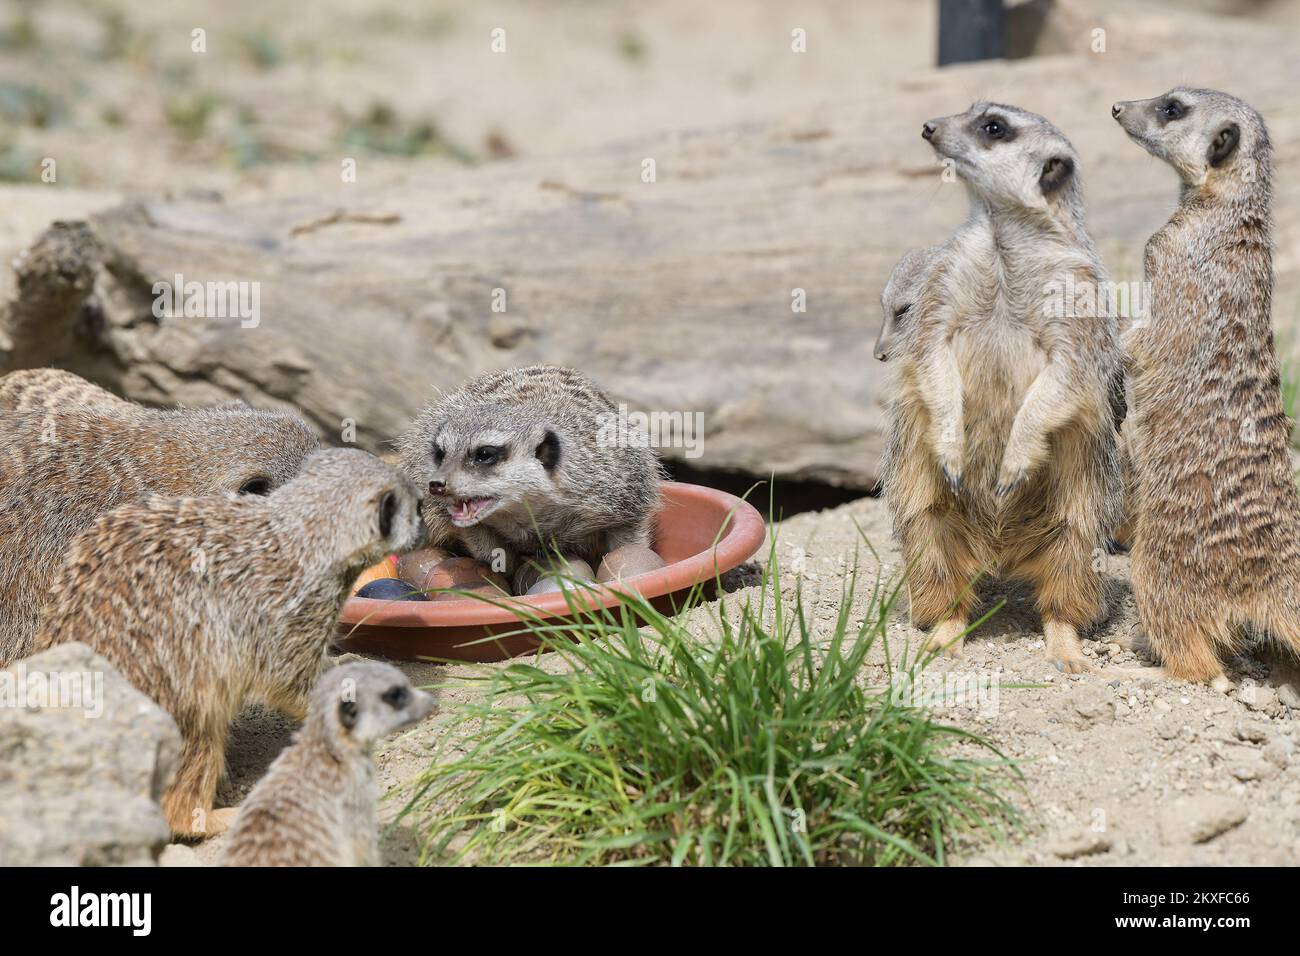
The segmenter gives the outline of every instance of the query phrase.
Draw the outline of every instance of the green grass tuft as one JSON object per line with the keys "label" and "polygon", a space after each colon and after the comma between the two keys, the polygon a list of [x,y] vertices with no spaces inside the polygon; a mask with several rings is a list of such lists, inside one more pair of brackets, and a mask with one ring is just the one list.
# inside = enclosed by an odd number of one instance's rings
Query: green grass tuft
{"label": "green grass tuft", "polygon": [[[424,862],[726,865],[941,864],[954,836],[978,830],[1000,840],[1020,822],[1006,792],[1020,778],[1015,766],[981,738],[940,722],[884,687],[868,687],[864,665],[878,641],[888,654],[886,624],[899,589],[875,585],[861,622],[855,625],[852,599],[858,574],[848,576],[834,623],[813,626],[798,590],[792,602],[783,598],[773,542],[760,591],[732,612],[724,601],[704,607],[698,590],[680,613],[666,616],[633,595],[615,610],[584,612],[570,634],[536,620],[527,625],[568,665],[553,674],[531,658],[481,671],[474,700],[450,712],[431,766],[417,780],[402,817],[415,813],[425,829]],[[913,679],[929,660],[904,657],[903,667]],[[714,636],[694,637],[686,622],[698,627],[705,614]]]}

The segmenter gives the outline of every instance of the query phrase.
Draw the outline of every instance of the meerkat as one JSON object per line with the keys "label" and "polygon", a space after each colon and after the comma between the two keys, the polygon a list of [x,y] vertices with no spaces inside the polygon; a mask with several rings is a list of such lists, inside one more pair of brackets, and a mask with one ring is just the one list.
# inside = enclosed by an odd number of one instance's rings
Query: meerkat
{"label": "meerkat", "polygon": [[932,246],[907,250],[893,268],[881,295],[882,320],[880,331],[873,349],[874,358],[882,362],[887,362],[898,332],[905,322],[933,269],[941,248]]}
{"label": "meerkat", "polygon": [[306,715],[309,693],[323,670],[342,606],[358,573],[386,555],[416,548],[423,536],[418,491],[397,469],[358,449],[329,449],[309,455],[298,476],[266,496],[162,498],[121,506],[98,520],[71,544],[63,572],[63,587],[55,591],[34,643],[38,650],[69,641],[82,641],[111,662],[129,682],[174,717],[184,739],[180,767],[163,800],[163,811],[176,836],[198,837],[221,831],[230,815],[212,812],[213,793],[223,770],[227,730],[243,705],[255,701],[299,719]]}
{"label": "meerkat", "polygon": [[239,402],[211,408],[167,410],[151,409],[122,399],[70,373],[55,369],[15,371],[0,379],[0,416],[5,420],[0,439],[0,665],[27,655],[50,589],[67,584],[54,579],[70,542],[99,516],[122,504],[142,500],[151,495],[194,496],[225,493],[266,494],[290,479],[318,442],[306,422],[291,414],[255,411]]}
{"label": "meerkat", "polygon": [[1086,672],[1078,632],[1104,615],[1102,579],[1096,566],[1119,510],[1120,480],[1116,455],[1114,382],[1122,381],[1116,324],[1100,259],[1086,229],[1078,158],[1069,140],[1046,119],[1014,107],[978,102],[968,112],[925,122],[922,135],[964,182],[971,199],[971,215],[935,253],[934,262],[890,356],[899,369],[891,407],[891,427],[882,469],[884,490],[907,563],[909,603],[914,626],[932,628],[927,647],[959,655],[975,604],[974,581],[986,572],[1029,581],[1035,589],[1049,659],[1066,672]]}
{"label": "meerkat", "polygon": [[535,366],[485,373],[425,407],[400,441],[402,467],[415,484],[427,490],[422,509],[432,544],[457,550],[514,577],[517,589],[529,561],[544,561],[556,552],[578,556],[594,567],[605,553],[626,545],[650,546],[652,523],[659,504],[663,469],[645,434],[629,426],[628,419],[588,378],[570,368]]}
{"label": "meerkat", "polygon": [[377,661],[338,666],[325,673],[313,691],[307,721],[242,804],[223,851],[222,864],[228,866],[380,866],[375,809],[378,793],[372,752],[377,742],[388,734],[422,720],[434,708],[434,696],[412,687],[404,674],[395,667]]}
{"label": "meerkat", "polygon": [[1126,330],[1124,343],[1131,365],[1134,410],[1130,446],[1136,470],[1137,516],[1131,555],[1131,577],[1137,607],[1151,647],[1172,677],[1229,689],[1220,656],[1237,648],[1245,630],[1263,631],[1294,651],[1300,651],[1300,500],[1287,449],[1291,424],[1284,410],[1272,330],[1271,148],[1264,120],[1248,103],[1218,91],[1177,88],[1159,97],[1114,104],[1112,115],[1135,142],[1172,166],[1181,177],[1181,200],[1169,221],[1149,239],[1145,249],[1145,276],[1150,288],[1150,317]]}

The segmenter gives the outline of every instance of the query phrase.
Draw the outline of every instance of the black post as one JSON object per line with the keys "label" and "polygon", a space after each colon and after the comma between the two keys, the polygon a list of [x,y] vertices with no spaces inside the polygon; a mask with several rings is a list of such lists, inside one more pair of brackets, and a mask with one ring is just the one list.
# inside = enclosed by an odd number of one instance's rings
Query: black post
{"label": "black post", "polygon": [[1005,57],[1006,12],[1002,0],[939,0],[939,26],[938,65]]}

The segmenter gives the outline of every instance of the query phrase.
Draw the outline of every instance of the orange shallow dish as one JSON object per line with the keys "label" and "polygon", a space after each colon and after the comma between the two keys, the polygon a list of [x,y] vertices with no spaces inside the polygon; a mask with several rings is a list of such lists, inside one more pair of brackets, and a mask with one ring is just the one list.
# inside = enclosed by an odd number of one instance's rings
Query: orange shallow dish
{"label": "orange shallow dish", "polygon": [[[485,662],[502,660],[535,650],[539,642],[529,633],[488,640],[484,639],[521,628],[521,619],[509,609],[470,598],[456,601],[389,601],[352,597],[345,603],[340,619],[337,644],[345,651],[376,654],[399,660],[430,658]],[[765,539],[766,529],[759,511],[737,497],[708,487],[670,482],[663,485],[661,508],[655,521],[654,548],[668,565],[620,584],[620,590],[637,592],[663,611],[671,611],[694,585],[713,580],[718,574],[733,569],[757,553]],[[572,616],[564,593],[501,599],[528,606],[528,613],[552,622]],[[619,594],[602,585],[587,591],[568,593],[594,606],[616,606]]]}

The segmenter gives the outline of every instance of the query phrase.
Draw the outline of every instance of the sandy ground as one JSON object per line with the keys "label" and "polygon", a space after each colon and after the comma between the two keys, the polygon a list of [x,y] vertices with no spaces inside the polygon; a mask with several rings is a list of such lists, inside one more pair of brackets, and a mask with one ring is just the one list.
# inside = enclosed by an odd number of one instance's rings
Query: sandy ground
{"label": "sandy ground", "polygon": [[[951,856],[956,864],[1113,865],[1286,865],[1300,862],[1300,760],[1295,753],[1300,674],[1293,663],[1260,650],[1230,662],[1237,689],[1229,695],[1161,679],[1114,675],[1117,666],[1129,672],[1152,662],[1142,653],[1124,557],[1115,556],[1104,570],[1112,613],[1087,642],[1098,673],[1080,676],[1061,675],[1045,660],[1039,622],[1026,589],[991,584],[986,599],[1007,603],[967,641],[963,659],[937,663],[920,687],[930,695],[943,686],[981,690],[934,701],[937,717],[982,733],[1021,765],[1026,780],[1019,801],[1030,825],[1023,837],[1007,845],[964,841]],[[898,574],[901,558],[892,541],[884,502],[865,498],[833,510],[798,515],[776,526],[779,556],[789,591],[801,586],[809,613],[825,633],[837,616],[842,571],[858,559],[861,577],[854,597],[855,619],[869,608],[877,570],[885,581]],[[229,778],[218,793],[218,806],[241,800],[289,738],[293,725],[279,716],[249,710],[231,734]],[[382,746],[377,758],[383,790],[382,817],[390,821],[403,804],[405,787],[427,765],[441,729],[437,716]],[[406,821],[383,839],[384,860],[393,866],[417,863],[420,836]],[[471,672],[465,668],[403,663],[402,668],[420,685],[453,685]],[[171,847],[163,860],[169,864],[211,863],[220,853],[221,837],[192,850]],[[894,648],[921,640],[900,607],[890,628]],[[440,690],[439,714],[448,715],[469,692],[452,686]],[[884,681],[883,656],[877,651],[867,681]],[[882,558],[878,566],[857,534],[855,522]],[[707,635],[708,608],[698,610],[698,628]],[[744,589],[727,599],[744,599]]]}

